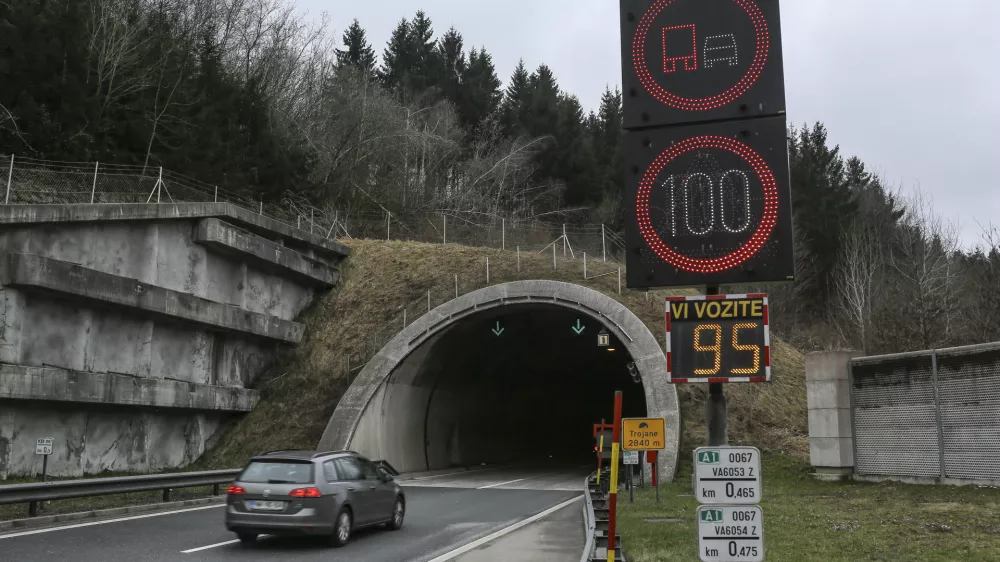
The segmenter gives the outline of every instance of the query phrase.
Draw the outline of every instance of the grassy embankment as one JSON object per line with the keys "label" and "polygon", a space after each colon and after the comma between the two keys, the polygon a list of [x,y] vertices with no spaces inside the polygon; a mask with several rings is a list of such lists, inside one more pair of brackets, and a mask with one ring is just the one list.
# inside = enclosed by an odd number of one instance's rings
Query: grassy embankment
{"label": "grassy embankment", "polygon": [[[485,286],[485,257],[490,259],[490,285],[523,279],[559,280],[584,285],[619,300],[641,318],[656,337],[663,338],[663,299],[670,291],[645,292],[624,290],[619,296],[617,274],[584,281],[582,259],[558,259],[558,268],[553,270],[551,254],[522,253],[519,273],[515,252],[489,248],[417,243],[351,240],[353,254],[345,263],[341,286],[311,307],[302,317],[307,329],[303,343],[280,360],[277,366],[257,380],[263,397],[257,407],[227,430],[213,450],[198,464],[210,468],[236,467],[258,451],[283,448],[310,448],[316,445],[338,401],[351,382],[344,374],[344,356],[357,356],[369,343],[368,337],[399,316],[401,304],[421,300],[429,289],[434,291],[435,306],[454,293],[453,276],[459,273],[462,292]],[[773,346],[774,382],[769,385],[733,385],[729,390],[731,442],[751,443],[767,451],[782,452],[802,457],[807,454],[807,424],[804,376],[801,353],[778,340]],[[703,406],[706,385],[678,386],[682,403],[685,445],[704,441]],[[587,273],[592,276],[613,270],[609,265],[590,261]],[[410,310],[412,322],[419,310]]]}
{"label": "grassy embankment", "polygon": [[[812,562],[849,562],[862,561],[939,562],[1000,560],[1000,490],[971,487],[906,485],[893,483],[818,482],[810,476],[808,462],[784,455],[765,454],[763,462],[763,498],[765,557],[767,561]],[[657,504],[652,489],[636,490],[635,504],[629,504],[627,490],[619,498],[620,530],[629,560],[637,562],[698,561],[695,511],[698,505],[691,491],[691,463],[690,459],[683,461],[681,473],[675,482],[661,488],[661,503]]]}

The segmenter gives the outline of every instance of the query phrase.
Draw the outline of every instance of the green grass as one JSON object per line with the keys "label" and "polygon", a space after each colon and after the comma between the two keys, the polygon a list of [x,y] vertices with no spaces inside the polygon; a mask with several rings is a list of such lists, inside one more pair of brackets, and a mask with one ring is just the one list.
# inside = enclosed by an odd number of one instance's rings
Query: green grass
{"label": "green grass", "polygon": [[[772,454],[763,456],[763,496],[765,561],[892,561],[919,562],[1000,560],[1000,490],[970,487],[910,485],[892,483],[820,482],[811,477],[808,464],[792,457]],[[619,530],[628,560],[638,562],[698,560],[695,512],[698,505],[691,491],[691,465],[689,461],[683,464],[675,483],[661,487],[661,502],[656,504],[654,490],[636,488],[635,504],[629,504],[627,490],[619,490]]]}

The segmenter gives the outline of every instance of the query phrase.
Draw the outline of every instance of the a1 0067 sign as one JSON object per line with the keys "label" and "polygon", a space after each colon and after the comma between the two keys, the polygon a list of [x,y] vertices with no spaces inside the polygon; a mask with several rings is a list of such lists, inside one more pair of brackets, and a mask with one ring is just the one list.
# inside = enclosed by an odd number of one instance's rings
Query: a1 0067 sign
{"label": "a1 0067 sign", "polygon": [[675,297],[666,299],[666,350],[668,382],[677,383],[770,382],[771,373],[768,298],[766,294],[732,294],[726,295]]}

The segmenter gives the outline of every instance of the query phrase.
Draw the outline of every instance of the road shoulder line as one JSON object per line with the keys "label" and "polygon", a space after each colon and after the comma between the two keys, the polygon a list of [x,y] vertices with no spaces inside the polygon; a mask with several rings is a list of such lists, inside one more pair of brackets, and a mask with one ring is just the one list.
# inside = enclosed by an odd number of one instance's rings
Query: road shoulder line
{"label": "road shoulder line", "polygon": [[430,560],[427,562],[445,562],[453,559],[482,545],[516,531],[521,528],[560,510],[584,498],[582,494],[569,500],[563,502],[534,515],[486,536],[468,543],[458,548]]}

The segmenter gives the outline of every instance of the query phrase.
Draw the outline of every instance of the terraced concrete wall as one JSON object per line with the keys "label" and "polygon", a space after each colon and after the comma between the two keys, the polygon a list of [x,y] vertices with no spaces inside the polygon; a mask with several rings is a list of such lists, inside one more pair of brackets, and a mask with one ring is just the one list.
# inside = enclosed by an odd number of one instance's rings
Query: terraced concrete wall
{"label": "terraced concrete wall", "polygon": [[54,437],[54,452],[49,461],[50,475],[69,476],[108,470],[146,471],[182,467],[200,455],[226,417],[251,410],[259,396],[248,387],[279,347],[300,342],[304,327],[294,319],[321,292],[338,283],[337,263],[349,254],[348,248],[226,204],[144,205],[0,205],[0,477],[33,474],[41,464],[33,453],[36,438]]}

